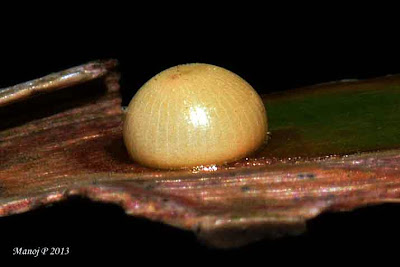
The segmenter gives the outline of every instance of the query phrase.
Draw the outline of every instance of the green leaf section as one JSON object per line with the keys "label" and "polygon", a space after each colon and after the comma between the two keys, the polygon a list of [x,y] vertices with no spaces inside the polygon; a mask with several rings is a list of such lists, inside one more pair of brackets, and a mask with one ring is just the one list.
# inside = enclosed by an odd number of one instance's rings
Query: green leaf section
{"label": "green leaf section", "polygon": [[314,157],[350,154],[359,152],[391,149],[400,147],[400,78],[395,79],[391,77],[378,80],[354,82],[320,85],[316,87],[289,91],[279,94],[263,95],[264,100],[267,110],[271,138],[265,148],[260,154],[264,156],[281,158],[300,157]]}

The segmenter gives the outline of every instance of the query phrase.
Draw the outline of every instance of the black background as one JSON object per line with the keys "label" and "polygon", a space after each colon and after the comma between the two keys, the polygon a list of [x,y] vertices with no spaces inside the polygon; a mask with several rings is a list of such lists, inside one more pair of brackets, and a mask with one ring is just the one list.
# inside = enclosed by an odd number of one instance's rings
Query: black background
{"label": "black background", "polygon": [[[31,25],[34,15],[21,26],[6,27],[8,31],[2,34],[0,87],[5,87],[95,59],[116,58],[120,63],[119,70],[122,74],[121,84],[124,104],[128,102],[138,88],[156,73],[177,64],[193,62],[202,62],[218,65],[234,71],[248,81],[261,94],[341,79],[357,78],[362,79],[400,72],[400,53],[395,29],[376,23],[379,19],[372,15],[360,20],[356,18],[351,23],[342,21],[342,15],[334,14],[322,23],[325,13],[321,12],[316,16],[299,12],[298,16],[291,16],[297,11],[294,6],[287,17],[274,16],[274,10],[262,10],[254,16],[246,9],[246,17],[234,13],[230,19],[211,20],[207,13],[167,16],[160,18],[148,10],[109,15],[117,10],[112,9],[102,14],[87,10],[92,16],[76,20],[74,11],[61,18],[56,14],[46,16],[40,25]],[[378,256],[385,260],[391,255],[396,255],[396,244],[400,237],[399,220],[400,207],[393,204],[359,209],[349,213],[324,214],[307,223],[308,231],[301,236],[262,241],[234,250],[218,250],[207,247],[198,242],[193,234],[161,224],[125,215],[122,209],[116,206],[91,202],[85,199],[75,198],[70,200],[23,214],[0,218],[0,252],[2,256],[10,256],[15,246],[33,248],[46,246],[70,247],[69,258],[112,259],[129,258],[132,264],[141,259],[150,264],[158,260],[175,263],[184,261],[188,264],[200,262],[208,263],[212,262],[253,264],[253,259],[264,265],[273,260],[288,262],[311,262],[321,255],[325,261],[343,261],[349,255],[356,261]],[[139,13],[145,13],[143,17],[134,19]],[[63,260],[60,255],[56,260]]]}

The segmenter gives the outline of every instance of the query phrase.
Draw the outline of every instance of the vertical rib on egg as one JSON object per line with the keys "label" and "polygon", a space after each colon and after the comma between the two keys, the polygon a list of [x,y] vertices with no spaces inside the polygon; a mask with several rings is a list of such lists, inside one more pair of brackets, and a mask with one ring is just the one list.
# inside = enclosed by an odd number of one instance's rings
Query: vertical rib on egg
{"label": "vertical rib on egg", "polygon": [[266,110],[260,97],[252,87],[247,82],[237,75],[223,68],[212,65],[195,63],[176,66],[163,71],[152,78],[140,88],[129,104],[124,124],[123,134],[125,143],[128,151],[133,160],[149,167],[173,169],[206,165],[227,163],[245,157],[260,147],[266,141],[267,127]]}

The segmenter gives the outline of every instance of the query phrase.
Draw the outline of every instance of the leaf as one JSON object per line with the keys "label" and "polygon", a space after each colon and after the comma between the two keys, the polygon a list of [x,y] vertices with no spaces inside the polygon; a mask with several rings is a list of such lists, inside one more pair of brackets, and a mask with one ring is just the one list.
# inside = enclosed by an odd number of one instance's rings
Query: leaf
{"label": "leaf", "polygon": [[[268,111],[270,139],[267,145],[254,155],[228,165],[207,167],[190,170],[172,171],[155,170],[138,165],[129,159],[122,140],[122,127],[123,113],[120,106],[118,75],[111,71],[112,65],[102,62],[94,66],[104,72],[90,81],[86,79],[60,90],[56,85],[53,91],[28,99],[26,93],[0,108],[0,216],[24,212],[43,205],[67,199],[70,195],[82,195],[94,200],[114,203],[122,206],[128,214],[162,222],[195,232],[200,239],[215,247],[234,247],[267,237],[273,237],[304,232],[306,221],[325,211],[351,210],[358,207],[386,202],[398,202],[400,195],[400,149],[399,121],[400,117],[400,75],[390,76],[364,81],[350,81],[325,84],[262,96]],[[65,76],[65,71],[52,75],[56,81]],[[19,90],[27,90],[26,85],[20,85]],[[7,93],[2,92],[0,98],[7,98]],[[87,64],[76,68],[84,69]]]}

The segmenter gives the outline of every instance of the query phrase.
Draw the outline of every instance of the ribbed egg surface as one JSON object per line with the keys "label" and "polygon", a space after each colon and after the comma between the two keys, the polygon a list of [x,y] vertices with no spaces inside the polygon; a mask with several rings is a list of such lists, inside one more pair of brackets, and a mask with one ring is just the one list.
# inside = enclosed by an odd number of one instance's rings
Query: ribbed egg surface
{"label": "ribbed egg surface", "polygon": [[254,89],[242,78],[230,71],[214,65],[196,63],[175,66],[159,73],[142,86],[130,102],[127,111],[123,130],[124,140],[128,151],[133,160],[149,167],[172,169],[227,163],[241,158],[253,152],[266,141],[267,123],[266,110],[260,97]]}

